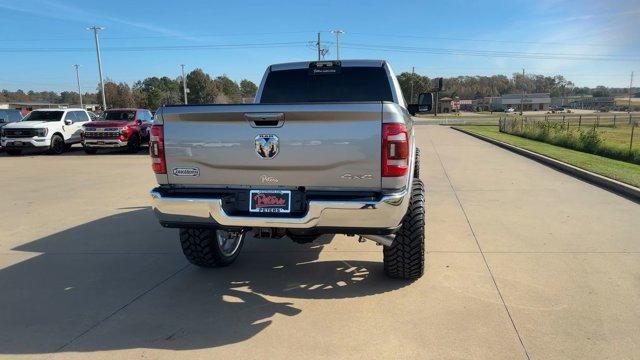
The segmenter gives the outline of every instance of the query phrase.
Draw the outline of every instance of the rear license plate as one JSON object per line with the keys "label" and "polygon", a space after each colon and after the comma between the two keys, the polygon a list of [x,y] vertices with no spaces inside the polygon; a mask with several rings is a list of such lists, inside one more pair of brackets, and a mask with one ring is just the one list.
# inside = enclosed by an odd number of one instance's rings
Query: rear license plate
{"label": "rear license plate", "polygon": [[291,197],[291,191],[285,190],[250,190],[250,204],[249,208],[250,212],[269,213],[290,213]]}
{"label": "rear license plate", "polygon": [[105,142],[103,141],[97,141],[97,144],[100,145],[105,145]]}

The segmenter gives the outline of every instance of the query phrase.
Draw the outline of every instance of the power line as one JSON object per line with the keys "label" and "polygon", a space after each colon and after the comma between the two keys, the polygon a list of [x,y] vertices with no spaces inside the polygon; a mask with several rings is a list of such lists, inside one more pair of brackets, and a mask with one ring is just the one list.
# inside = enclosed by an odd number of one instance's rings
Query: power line
{"label": "power line", "polygon": [[[249,33],[229,33],[207,34],[185,35],[176,34],[136,36],[109,36],[101,37],[102,40],[126,40],[149,39],[191,39],[196,40],[199,38],[226,37],[250,37],[270,35],[302,34],[316,33],[314,31],[287,31],[285,32],[271,32]],[[49,38],[22,38],[0,39],[0,42],[29,42],[52,41],[86,41],[86,38],[64,37],[51,37]]]}
{"label": "power line", "polygon": [[344,43],[343,47],[362,50],[368,50],[411,53],[421,53],[439,55],[453,55],[470,56],[493,57],[526,58],[526,59],[573,60],[610,61],[640,61],[640,59],[607,55],[587,54],[552,53],[532,52],[500,51],[445,48],[430,48],[406,46],[388,45],[378,45],[354,43]]}
{"label": "power line", "polygon": [[534,56],[561,57],[590,58],[637,61],[640,59],[620,57],[621,56],[591,54],[571,53],[557,53],[535,52],[504,51],[498,50],[484,50],[468,49],[446,48],[436,48],[393,45],[379,45],[356,43],[345,43],[345,46],[356,48],[385,49],[396,50],[400,51],[405,50],[411,52],[428,52],[457,55],[485,55],[516,56],[516,55],[529,57]]}
{"label": "power line", "polygon": [[[297,41],[295,42],[256,43],[226,44],[194,45],[155,46],[105,47],[101,50],[112,52],[133,52],[156,51],[187,50],[225,49],[239,49],[258,48],[273,47],[306,46],[307,41]],[[0,53],[40,52],[86,52],[93,50],[85,47],[80,48],[78,47],[72,48],[8,48],[0,49]]]}
{"label": "power line", "polygon": [[[533,41],[502,39],[486,39],[455,37],[448,37],[424,35],[367,33],[363,32],[350,32],[350,34],[368,37],[386,37],[390,38],[423,39],[485,43],[516,44],[545,45],[552,45],[575,46],[579,47],[588,46],[611,46],[607,43],[582,43],[539,41]],[[190,39],[197,40],[201,38],[232,37],[250,37],[270,35],[303,34],[314,34],[318,31],[304,30],[298,31],[267,32],[253,33],[218,33],[214,34],[210,33],[188,35],[176,34],[153,35],[137,36],[106,36],[100,38],[103,40],[117,40],[168,39]],[[85,41],[87,38],[65,37],[44,37],[42,38],[22,38],[0,39],[0,42],[30,42],[53,41]],[[331,31],[321,31],[321,33],[328,33]]]}
{"label": "power line", "polygon": [[[533,59],[566,60],[611,61],[640,61],[638,58],[626,57],[609,55],[587,54],[532,52],[502,51],[447,48],[433,48],[391,45],[380,45],[356,43],[343,43],[343,47],[361,50],[366,50],[390,52],[421,53],[439,55],[453,55],[487,57],[500,57]],[[308,41],[295,41],[291,42],[250,43],[226,44],[188,45],[160,46],[103,47],[102,51],[117,52],[175,51],[183,51],[216,49],[220,50],[229,49],[238,49],[284,47],[301,47],[310,45]],[[0,53],[9,53],[54,52],[86,52],[92,50],[89,48],[0,48]]]}
{"label": "power line", "polygon": [[[640,61],[640,59],[636,58],[617,55],[597,55],[599,54],[531,52],[485,50],[445,48],[417,47],[413,46],[383,45],[356,43],[343,43],[342,47],[363,50],[390,52],[417,53],[440,55],[451,55],[485,57],[500,57],[515,58],[557,60],[615,61]],[[210,50],[222,50],[262,48],[302,47],[310,45],[308,41],[294,41],[290,42],[248,43],[238,43],[195,45],[149,46],[137,46],[103,47],[102,51],[117,52],[177,51]],[[50,47],[46,48],[8,48],[0,49],[0,53],[23,53],[46,52],[86,52],[92,50],[88,48],[75,48],[71,47],[63,48]],[[336,41],[337,53],[339,44]]]}
{"label": "power line", "polygon": [[[59,87],[66,87],[70,84],[67,82],[58,82],[54,83],[50,82],[24,81],[16,81],[0,79],[0,81],[4,84],[22,85],[23,84],[42,86]],[[81,84],[82,89],[85,89],[95,90],[95,84],[90,84],[85,82]]]}
{"label": "power line", "polygon": [[544,45],[553,45],[576,46],[611,46],[607,43],[583,43],[579,44],[566,42],[533,41],[515,40],[485,39],[464,38],[458,37],[443,37],[423,35],[392,34],[367,33],[359,32],[350,32],[350,34],[356,35],[376,37],[406,38],[419,39],[443,40],[452,41],[481,42],[484,43],[496,43],[519,44]]}

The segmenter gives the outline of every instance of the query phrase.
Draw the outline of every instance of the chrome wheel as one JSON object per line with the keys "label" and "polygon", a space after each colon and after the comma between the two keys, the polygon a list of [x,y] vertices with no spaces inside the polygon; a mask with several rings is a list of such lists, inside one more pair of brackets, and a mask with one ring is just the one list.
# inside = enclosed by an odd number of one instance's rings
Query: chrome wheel
{"label": "chrome wheel", "polygon": [[216,237],[219,248],[222,255],[229,257],[234,255],[239,249],[243,239],[245,235],[245,233],[241,231],[227,231],[218,229],[216,232]]}

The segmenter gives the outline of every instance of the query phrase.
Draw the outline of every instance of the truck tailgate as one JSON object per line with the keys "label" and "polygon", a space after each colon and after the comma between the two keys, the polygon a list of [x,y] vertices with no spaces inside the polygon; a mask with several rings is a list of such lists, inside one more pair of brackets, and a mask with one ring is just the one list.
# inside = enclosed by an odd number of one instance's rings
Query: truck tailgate
{"label": "truck tailgate", "polygon": [[381,148],[382,102],[364,102],[360,103],[275,104],[169,106],[162,109],[168,184],[213,187],[247,187],[260,188],[283,187],[305,187],[309,189],[376,190],[381,189]]}

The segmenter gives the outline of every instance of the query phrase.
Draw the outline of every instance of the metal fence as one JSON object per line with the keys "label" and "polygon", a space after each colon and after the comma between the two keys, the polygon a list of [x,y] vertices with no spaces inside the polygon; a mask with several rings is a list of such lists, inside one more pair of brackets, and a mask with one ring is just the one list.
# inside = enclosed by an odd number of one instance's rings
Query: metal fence
{"label": "metal fence", "polygon": [[640,123],[640,115],[636,114],[584,114],[580,115],[576,114],[550,114],[541,116],[524,116],[520,117],[508,116],[504,116],[499,119],[499,124],[501,132],[519,135],[536,128],[545,128],[554,131],[555,133],[577,131],[583,132],[588,131],[595,131],[608,146],[623,148],[630,150],[640,150],[640,130],[636,129]]}

